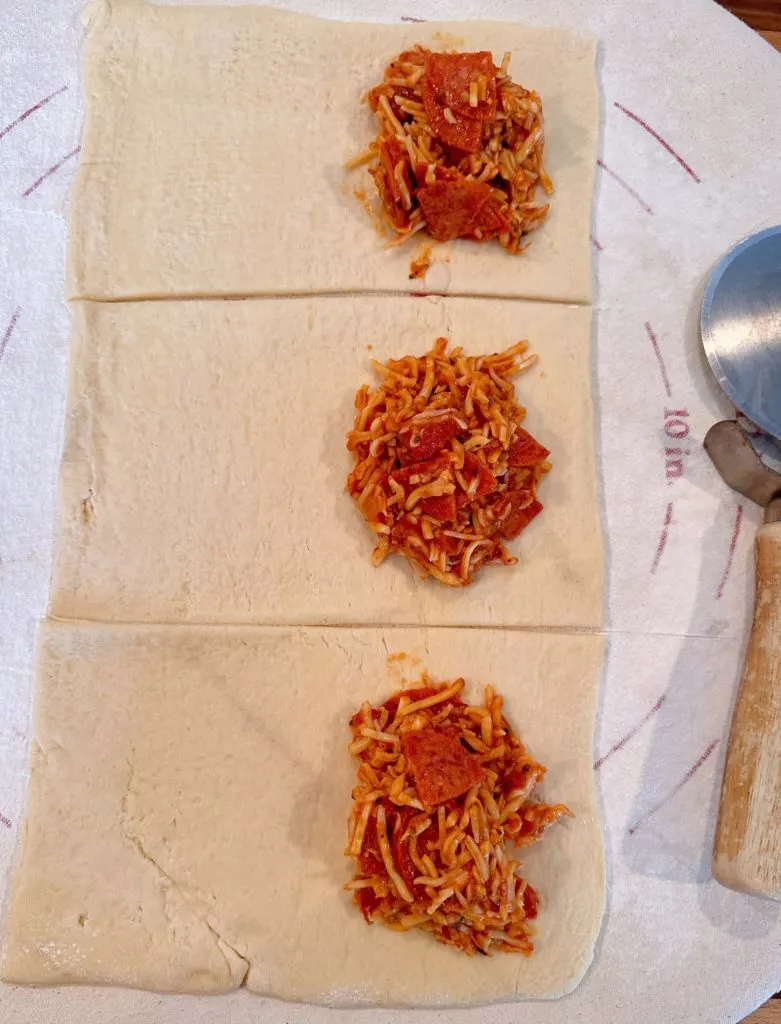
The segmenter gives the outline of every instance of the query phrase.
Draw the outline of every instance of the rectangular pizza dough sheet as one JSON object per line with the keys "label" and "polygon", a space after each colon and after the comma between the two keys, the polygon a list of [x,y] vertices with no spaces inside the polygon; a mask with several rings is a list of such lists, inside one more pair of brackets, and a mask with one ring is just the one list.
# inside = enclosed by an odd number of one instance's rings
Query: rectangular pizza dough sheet
{"label": "rectangular pizza dough sheet", "polygon": [[[51,594],[52,615],[102,621],[342,624],[399,624],[598,628],[602,622],[603,555],[597,492],[590,370],[591,311],[586,307],[478,299],[330,297],[265,300],[76,304],[68,420],[61,476],[61,508]],[[529,409],[525,425],[551,452],[552,471],[540,483],[543,511],[509,547],[521,564],[484,568],[468,588],[450,588],[434,580],[420,581],[402,556],[392,556],[376,569],[369,560],[375,539],[344,487],[352,461],[344,441],[353,422],[355,389],[376,379],[370,361],[426,352],[440,334],[474,354],[499,351],[527,337],[540,362],[515,379],[521,403]]]}
{"label": "rectangular pizza dough sheet", "polygon": [[[563,994],[576,986],[592,957],[604,904],[604,864],[592,768],[593,730],[603,642],[599,637],[479,630],[378,630],[49,624],[42,626],[28,817],[15,881],[2,974],[6,981],[25,984],[101,983],[183,992],[217,992],[243,984],[258,994],[337,1005],[451,1005]],[[343,888],[351,873],[344,851],[355,765],[347,752],[349,715],[366,699],[377,702],[426,667],[438,680],[463,676],[476,700],[490,681],[506,698],[506,713],[528,747],[549,769],[540,795],[567,803],[577,816],[550,829],[541,843],[524,852],[525,876],[542,893],[534,956],[500,955],[469,958],[423,934],[401,934],[365,923]],[[393,652],[405,652],[406,660],[388,662]]]}
{"label": "rectangular pizza dough sheet", "polygon": [[[591,294],[590,225],[599,118],[594,42],[559,30],[486,22],[380,25],[329,21],[262,7],[162,7],[125,0],[94,3],[83,72],[87,111],[80,167],[72,199],[69,296],[111,298],[348,292],[426,291],[588,302]],[[546,164],[556,189],[548,219],[525,254],[511,258],[499,245],[459,241],[435,249],[435,264],[424,281],[409,281],[409,264],[420,248],[414,241],[389,251],[354,190],[377,193],[365,167],[348,174],[344,162],[364,150],[376,133],[373,115],[360,98],[381,79],[387,61],[417,42],[439,49],[491,50],[497,63],[510,50],[512,78],[542,96],[546,129]]]}

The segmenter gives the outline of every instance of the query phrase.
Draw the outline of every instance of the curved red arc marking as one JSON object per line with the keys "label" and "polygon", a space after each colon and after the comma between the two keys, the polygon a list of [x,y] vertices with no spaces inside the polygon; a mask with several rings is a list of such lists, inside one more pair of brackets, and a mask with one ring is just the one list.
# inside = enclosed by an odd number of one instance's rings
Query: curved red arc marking
{"label": "curved red arc marking", "polygon": [[0,342],[0,362],[2,360],[11,337],[21,314],[21,308],[17,307],[13,314]]}
{"label": "curved red arc marking", "polygon": [[716,738],[709,745],[700,757],[688,770],[683,777],[669,793],[631,826],[627,831],[627,835],[632,835],[646,822],[672,799],[694,776],[711,755],[720,741]]}
{"label": "curved red arc marking", "polygon": [[671,387],[665,363],[657,337],[650,323],[646,320],[645,327],[648,335],[653,347],[659,365],[663,383],[667,396],[671,398]]}
{"label": "curved red arc marking", "polygon": [[660,143],[681,166],[698,184],[702,181],[689,165],[673,148],[666,140],[640,117],[617,101],[614,101],[614,106],[639,125]]}
{"label": "curved red arc marking", "polygon": [[27,198],[33,192],[46,180],[55,173],[69,160],[78,154],[81,149],[80,145],[51,167],[46,170],[38,179],[21,194],[22,198]]}
{"label": "curved red arc marking", "polygon": [[5,827],[10,828],[12,827],[12,822],[4,815],[0,812],[0,821]]}
{"label": "curved red arc marking", "polygon": [[666,545],[670,526],[672,521],[673,509],[673,504],[671,501],[667,506],[663,525],[653,563],[651,569],[651,574],[655,574],[657,570]]}
{"label": "curved red arc marking", "polygon": [[593,767],[596,772],[610,757],[624,747],[661,708],[667,699],[667,695],[665,692],[633,728],[594,763]]}
{"label": "curved red arc marking", "polygon": [[611,168],[606,165],[601,159],[597,159],[597,165],[612,178],[629,194],[643,207],[648,214],[654,215],[654,211],[642,198],[636,190]]}
{"label": "curved red arc marking", "polygon": [[604,251],[604,247],[593,234],[590,237],[591,244],[600,252]]}
{"label": "curved red arc marking", "polygon": [[13,129],[19,125],[31,115],[42,108],[57,96],[68,90],[67,84],[45,97],[37,103],[25,111],[13,121],[0,130],[0,140]]}
{"label": "curved red arc marking", "polygon": [[732,535],[729,546],[727,559],[721,579],[716,592],[716,600],[720,599],[723,595],[726,582],[730,573],[741,529],[743,518],[743,505],[738,505],[736,512]]}

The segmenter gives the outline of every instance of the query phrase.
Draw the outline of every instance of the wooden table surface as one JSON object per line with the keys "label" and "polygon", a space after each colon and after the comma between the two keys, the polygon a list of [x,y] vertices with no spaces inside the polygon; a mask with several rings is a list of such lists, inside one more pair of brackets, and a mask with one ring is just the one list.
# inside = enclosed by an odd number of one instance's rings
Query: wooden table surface
{"label": "wooden table surface", "polygon": [[773,45],[781,51],[781,2],[777,0],[718,0],[722,5],[765,37]]}
{"label": "wooden table surface", "polygon": [[[717,0],[723,6],[758,32],[781,52],[781,0]],[[744,1021],[743,1024],[781,1024],[781,992],[775,998],[770,1000]]]}
{"label": "wooden table surface", "polygon": [[743,1024],[781,1024],[781,997],[777,996],[769,1001],[749,1017],[744,1020]]}

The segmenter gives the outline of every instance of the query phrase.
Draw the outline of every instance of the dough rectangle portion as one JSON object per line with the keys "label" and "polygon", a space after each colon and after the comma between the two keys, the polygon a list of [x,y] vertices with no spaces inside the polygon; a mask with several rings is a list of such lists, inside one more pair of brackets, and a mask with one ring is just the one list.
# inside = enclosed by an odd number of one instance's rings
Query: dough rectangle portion
{"label": "dough rectangle portion", "polygon": [[[438,292],[588,302],[591,296],[590,223],[599,116],[594,42],[559,30],[486,22],[385,25],[335,22],[257,6],[210,7],[164,6],[115,0],[94,6],[85,62],[86,120],[81,164],[72,200],[69,289],[70,298],[119,298],[429,290]],[[525,254],[512,258],[498,245],[459,241],[436,250],[437,264],[424,281],[409,281],[409,267],[418,243],[388,249],[353,190],[376,191],[365,167],[348,175],[344,163],[365,149],[377,130],[362,97],[379,80],[389,59],[418,42],[436,48],[489,49],[497,62],[510,50],[513,79],[541,93],[546,123],[546,165],[556,188],[549,217]]]}
{"label": "dough rectangle portion", "polygon": [[[590,310],[580,307],[472,299],[322,297],[238,302],[79,303],[75,310],[70,403],[61,479],[61,509],[51,593],[53,615],[99,621],[461,625],[595,628],[602,623],[602,546],[597,497],[590,377]],[[540,362],[516,381],[528,429],[551,450],[552,469],[539,488],[544,511],[509,548],[522,559],[518,566],[484,568],[470,588],[452,589],[432,580],[421,582],[399,555],[374,568],[369,560],[374,539],[344,488],[352,460],[345,447],[357,386],[373,379],[370,360],[424,353],[441,334],[475,354],[498,351],[527,337]]]}
{"label": "dough rectangle portion", "polygon": [[[34,751],[27,824],[11,907],[3,979],[24,984],[102,983],[179,991],[214,992],[245,983],[255,993],[333,1005],[453,1005],[560,995],[574,988],[590,963],[605,901],[603,856],[592,769],[594,719],[603,641],[598,637],[474,630],[381,630],[78,625],[48,622],[41,629]],[[530,959],[508,955],[469,959],[423,935],[402,935],[365,923],[342,888],[350,873],[343,849],[355,767],[347,752],[347,718],[364,699],[379,700],[425,667],[439,680],[463,675],[476,699],[489,681],[506,696],[506,713],[530,749],[550,770],[541,795],[566,802],[577,816],[549,831],[542,843],[524,852],[525,875],[542,894],[535,953]],[[406,660],[387,662],[393,652],[405,652]]]}

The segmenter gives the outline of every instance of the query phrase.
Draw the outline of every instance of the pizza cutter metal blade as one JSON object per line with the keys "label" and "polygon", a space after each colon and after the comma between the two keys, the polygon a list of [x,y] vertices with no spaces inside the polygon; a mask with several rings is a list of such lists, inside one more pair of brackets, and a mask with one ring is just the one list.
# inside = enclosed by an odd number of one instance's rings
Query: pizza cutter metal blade
{"label": "pizza cutter metal blade", "polygon": [[[736,421],[724,421],[709,429],[704,447],[726,484],[765,509],[765,519],[756,536],[756,587],[753,620],[730,733],[712,861],[713,874],[724,886],[781,901],[781,474],[765,465]],[[705,291],[701,320],[701,333],[706,356],[719,384],[740,411],[766,433],[781,439],[781,226],[758,233],[737,245],[718,264]]]}

